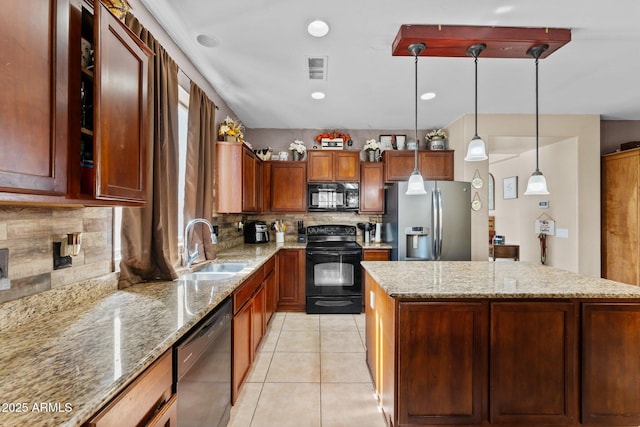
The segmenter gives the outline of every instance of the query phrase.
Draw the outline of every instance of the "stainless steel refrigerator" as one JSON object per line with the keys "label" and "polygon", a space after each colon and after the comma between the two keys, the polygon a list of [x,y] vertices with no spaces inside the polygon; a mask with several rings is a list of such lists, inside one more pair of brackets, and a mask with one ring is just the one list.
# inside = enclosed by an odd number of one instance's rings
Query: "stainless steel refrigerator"
{"label": "stainless steel refrigerator", "polygon": [[385,189],[386,212],[383,218],[384,241],[392,245],[391,260],[471,260],[471,210],[470,183],[453,181],[425,181],[426,195],[405,195],[408,182],[398,182]]}

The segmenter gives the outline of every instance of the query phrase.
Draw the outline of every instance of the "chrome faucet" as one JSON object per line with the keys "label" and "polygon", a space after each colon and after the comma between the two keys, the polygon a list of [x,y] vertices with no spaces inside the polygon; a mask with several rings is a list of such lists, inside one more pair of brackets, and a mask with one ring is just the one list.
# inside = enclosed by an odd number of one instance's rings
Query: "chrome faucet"
{"label": "chrome faucet", "polygon": [[201,218],[196,218],[188,222],[185,228],[184,237],[184,261],[187,268],[190,268],[193,262],[197,259],[199,255],[198,245],[196,242],[195,247],[193,252],[190,252],[189,247],[189,233],[195,224],[200,223],[206,224],[208,227],[210,232],[211,242],[213,244],[217,244],[218,242],[217,236],[214,231],[213,225],[208,220]]}

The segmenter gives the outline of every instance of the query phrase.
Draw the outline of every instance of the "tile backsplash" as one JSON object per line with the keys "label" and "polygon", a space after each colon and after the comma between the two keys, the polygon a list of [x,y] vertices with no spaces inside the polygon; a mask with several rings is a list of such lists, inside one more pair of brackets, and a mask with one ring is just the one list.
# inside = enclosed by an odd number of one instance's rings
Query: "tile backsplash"
{"label": "tile backsplash", "polygon": [[[0,290],[0,303],[16,299],[65,285],[104,275],[113,271],[112,224],[113,219],[112,208],[68,208],[0,206],[0,248],[7,248],[9,252],[9,267],[8,272],[9,288]],[[79,254],[72,258],[73,267],[53,270],[53,242],[61,239],[71,232],[82,232],[82,246]]]}

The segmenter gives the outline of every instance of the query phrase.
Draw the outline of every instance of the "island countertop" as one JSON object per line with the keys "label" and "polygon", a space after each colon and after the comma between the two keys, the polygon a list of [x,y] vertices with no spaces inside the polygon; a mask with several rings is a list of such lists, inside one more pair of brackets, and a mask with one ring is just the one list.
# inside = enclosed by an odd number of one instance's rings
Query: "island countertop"
{"label": "island countertop", "polygon": [[640,287],[621,283],[605,279],[590,277],[555,268],[537,264],[522,262],[452,261],[395,261],[391,262],[363,261],[362,266],[389,296],[399,299],[443,299],[468,298],[640,298]]}

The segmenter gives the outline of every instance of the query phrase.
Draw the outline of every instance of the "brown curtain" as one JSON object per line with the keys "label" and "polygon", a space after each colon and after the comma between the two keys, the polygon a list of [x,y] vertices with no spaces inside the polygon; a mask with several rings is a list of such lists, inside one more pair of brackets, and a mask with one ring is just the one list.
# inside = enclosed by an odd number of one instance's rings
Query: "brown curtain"
{"label": "brown curtain", "polygon": [[[215,125],[215,105],[206,95],[202,89],[192,82],[190,90],[188,125],[185,188],[184,219],[185,224],[195,218],[212,219],[213,209],[215,145],[216,138]],[[197,224],[189,241],[191,251],[197,242],[199,248],[205,247],[196,262],[215,258],[215,251],[209,237],[209,231],[201,224]],[[185,243],[188,236],[184,236]]]}
{"label": "brown curtain", "polygon": [[178,66],[157,41],[140,23],[136,18],[128,14],[124,23],[155,53],[150,59],[149,110],[149,140],[147,188],[147,203],[145,208],[123,208],[122,223],[122,254],[120,280],[119,286],[122,288],[148,280],[160,279],[171,280],[177,278],[175,268],[179,263],[177,216],[178,208]]}

